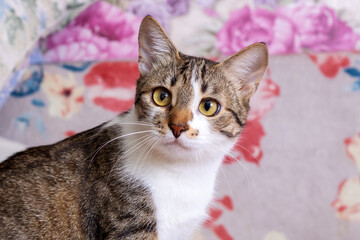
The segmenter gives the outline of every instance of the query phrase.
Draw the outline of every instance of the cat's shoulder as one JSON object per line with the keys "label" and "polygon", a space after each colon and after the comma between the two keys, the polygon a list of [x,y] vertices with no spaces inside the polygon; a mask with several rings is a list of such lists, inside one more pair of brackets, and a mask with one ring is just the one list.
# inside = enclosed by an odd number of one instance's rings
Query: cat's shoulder
{"label": "cat's shoulder", "polygon": [[[52,161],[60,160],[64,161],[72,155],[76,154],[77,156],[81,152],[86,152],[87,145],[91,144],[91,142],[96,141],[96,136],[101,135],[102,129],[103,124],[102,124],[94,128],[81,132],[70,137],[64,139],[56,143],[50,145],[46,145],[31,147],[23,151],[15,153],[2,162],[0,164],[0,172],[3,172],[7,170],[16,171],[16,170],[33,169],[45,164],[49,166]],[[57,163],[60,164],[61,161]]]}

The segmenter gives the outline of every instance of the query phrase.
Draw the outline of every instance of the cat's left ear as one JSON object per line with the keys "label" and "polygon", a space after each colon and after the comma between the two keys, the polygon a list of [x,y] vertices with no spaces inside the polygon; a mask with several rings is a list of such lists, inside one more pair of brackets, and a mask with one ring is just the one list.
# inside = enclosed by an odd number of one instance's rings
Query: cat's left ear
{"label": "cat's left ear", "polygon": [[139,42],[139,57],[138,62],[139,68],[141,75],[146,75],[158,66],[167,64],[174,61],[174,58],[179,58],[179,53],[162,27],[154,18],[150,16],[146,16],[142,21],[140,26],[138,42]]}
{"label": "cat's left ear", "polygon": [[237,53],[219,63],[219,67],[223,70],[224,74],[232,81],[233,81],[238,88],[243,98],[247,100],[254,94],[267,68],[268,64],[268,50],[266,44],[262,43],[255,43],[243,49]]}

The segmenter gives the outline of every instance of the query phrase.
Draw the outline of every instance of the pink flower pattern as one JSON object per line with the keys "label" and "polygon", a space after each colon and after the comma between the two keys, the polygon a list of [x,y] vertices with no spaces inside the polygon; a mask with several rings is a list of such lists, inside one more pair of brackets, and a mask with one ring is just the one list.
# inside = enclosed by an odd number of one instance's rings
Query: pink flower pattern
{"label": "pink flower pattern", "polygon": [[346,149],[348,155],[353,161],[357,167],[357,168],[360,174],[360,133],[355,136],[345,139]]}
{"label": "pink flower pattern", "polygon": [[338,195],[336,199],[331,205],[335,208],[337,217],[343,220],[360,221],[360,183],[359,185],[360,180],[360,176],[346,179],[339,185],[338,191]]}
{"label": "pink flower pattern", "polygon": [[348,67],[350,63],[350,59],[346,56],[345,56],[338,54],[329,54],[323,53],[325,54],[316,54],[318,55],[313,54],[309,54],[309,58],[317,65],[319,69],[323,74],[326,77],[331,79],[337,76],[341,69],[345,67]]}
{"label": "pink flower pattern", "polygon": [[230,55],[251,44],[257,42],[265,42],[268,46],[271,54],[299,53],[303,49],[308,49],[314,51],[330,51],[351,50],[355,49],[356,43],[360,40],[360,36],[354,32],[347,24],[339,19],[334,10],[320,4],[307,4],[301,3],[293,7],[286,6],[272,11],[260,8],[251,9],[247,6],[241,9],[231,12],[229,19],[217,34],[217,40],[216,47],[225,55]]}
{"label": "pink flower pattern", "polygon": [[121,58],[130,59],[136,58],[138,54],[137,36],[141,18],[137,17],[132,14],[124,12],[108,3],[100,1],[91,6],[77,17],[64,29],[49,36],[43,43],[46,49],[44,54],[45,60],[54,62],[69,61],[85,61],[94,60],[117,59]]}
{"label": "pink flower pattern", "polygon": [[276,53],[280,54],[287,53],[295,53],[300,52],[300,46],[296,36],[296,29],[293,23],[285,16],[261,8],[252,10],[247,6],[243,8],[232,12],[229,19],[217,34],[217,48],[225,55],[230,55],[255,42],[264,42],[268,45],[270,54]]}
{"label": "pink flower pattern", "polygon": [[234,238],[223,224],[218,223],[218,221],[222,216],[224,214],[228,212],[232,212],[234,210],[233,201],[231,197],[227,195],[226,195],[222,197],[222,198],[214,200],[209,209],[209,215],[208,219],[203,223],[204,227],[209,229],[214,232],[215,235],[221,240],[234,240]]}
{"label": "pink flower pattern", "polygon": [[293,7],[282,9],[280,12],[292,19],[293,22],[297,29],[297,33],[299,37],[302,48],[309,49],[316,52],[323,51],[337,51],[354,49],[356,42],[360,39],[359,35],[355,34],[349,26],[338,18],[334,10],[324,5],[318,4],[319,5],[309,4],[300,4]]}
{"label": "pink flower pattern", "polygon": [[[212,32],[217,42],[207,51],[212,52],[216,47],[222,55],[230,55],[255,42],[265,42],[268,46],[271,54],[280,54],[299,53],[303,50],[320,51],[333,51],[354,50],[360,40],[360,36],[354,32],[352,28],[339,18],[334,10],[322,4],[308,4],[301,1],[293,5],[278,6],[271,10],[264,8],[259,3],[254,9],[248,6],[232,11],[226,21],[221,20],[216,8],[211,4],[200,4],[204,12],[223,23],[220,30]],[[170,28],[170,18],[174,15],[181,15],[187,13],[189,6],[189,1],[179,4],[174,1],[167,1],[160,4],[153,0],[139,1],[135,0],[129,3],[126,10],[122,10],[108,3],[100,1],[96,2],[77,17],[65,28],[58,32],[52,34],[43,41],[41,45],[44,53],[44,60],[53,62],[66,61],[83,61],[117,59],[137,59],[137,34],[141,18],[146,15],[150,14],[157,18],[169,32]]]}
{"label": "pink flower pattern", "polygon": [[69,119],[78,112],[83,104],[84,100],[84,86],[78,86],[75,79],[74,79],[73,75],[64,76],[56,74],[48,73],[44,74],[43,82],[41,88],[47,96],[50,102],[48,111],[50,116],[56,117],[60,117],[65,119]]}
{"label": "pink flower pattern", "polygon": [[89,95],[95,105],[100,106],[105,109],[116,112],[122,112],[130,109],[134,102],[134,97],[136,85],[136,81],[140,75],[138,68],[137,62],[104,62],[93,66],[89,72],[84,77],[84,82],[88,89]]}
{"label": "pink flower pattern", "polygon": [[[335,208],[337,217],[343,220],[354,221],[360,221],[360,175],[354,177],[343,180],[339,185],[338,190],[338,194],[335,200],[333,201],[332,206]],[[346,151],[348,155],[353,161],[357,167],[360,174],[360,133],[355,136],[351,137],[345,139],[344,142],[346,147]]]}

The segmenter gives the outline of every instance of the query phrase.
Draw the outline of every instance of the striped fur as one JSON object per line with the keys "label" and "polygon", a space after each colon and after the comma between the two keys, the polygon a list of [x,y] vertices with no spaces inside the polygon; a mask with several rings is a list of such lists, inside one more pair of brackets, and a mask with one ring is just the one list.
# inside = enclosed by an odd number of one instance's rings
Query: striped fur
{"label": "striped fur", "polygon": [[104,144],[120,135],[122,130],[119,126],[106,128],[100,126],[79,134],[53,145],[31,148],[25,151],[14,155],[0,165],[0,239],[156,239],[156,223],[154,215],[154,208],[149,191],[138,180],[129,178],[129,176],[121,176],[110,173],[114,166],[121,168],[121,146],[116,140],[104,146]]}
{"label": "striped fur", "polygon": [[[189,239],[194,230],[205,220],[207,207],[213,195],[216,175],[224,156],[234,145],[245,124],[249,108],[249,100],[256,90],[268,64],[266,46],[259,42],[220,62],[216,62],[202,58],[189,56],[178,52],[160,25],[151,17],[145,17],[141,25],[139,35],[139,67],[141,75],[138,79],[134,106],[131,110],[106,123],[52,145],[36,147],[16,154],[0,164],[0,239],[139,239],[180,240]],[[199,105],[203,99],[213,99],[221,105],[217,115],[206,117],[199,112]],[[153,91],[159,87],[166,88],[171,94],[171,103],[162,107],[157,106],[152,98]],[[182,129],[174,131],[175,126]]]}
{"label": "striped fur", "polygon": [[[249,110],[249,99],[242,100],[241,94],[238,90],[238,86],[230,81],[226,81],[226,75],[222,73],[217,63],[207,59],[187,56],[180,53],[180,58],[174,63],[154,69],[152,73],[147,76],[141,77],[138,81],[136,101],[137,103],[136,107],[139,114],[139,120],[145,119],[149,116],[153,114],[154,110],[151,98],[151,93],[155,87],[164,87],[170,90],[173,94],[173,100],[175,104],[168,107],[162,110],[163,114],[158,114],[151,122],[158,125],[160,118],[170,116],[176,104],[176,110],[188,108],[193,99],[193,88],[190,79],[195,68],[195,78],[201,87],[201,94],[203,99],[210,97],[217,99],[222,106],[221,112],[215,117],[207,119],[211,124],[213,129],[229,137],[234,138],[238,137],[246,122],[247,114]],[[166,126],[169,123],[165,121],[162,126]]]}

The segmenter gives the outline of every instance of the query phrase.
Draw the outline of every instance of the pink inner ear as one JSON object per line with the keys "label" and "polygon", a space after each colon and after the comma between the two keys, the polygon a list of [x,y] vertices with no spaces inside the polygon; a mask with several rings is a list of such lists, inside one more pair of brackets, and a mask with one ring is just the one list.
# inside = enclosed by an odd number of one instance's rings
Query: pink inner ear
{"label": "pink inner ear", "polygon": [[236,85],[237,85],[239,90],[244,97],[244,98],[248,98],[252,96],[255,92],[258,86],[258,85],[266,71],[268,64],[268,54],[266,44],[256,43],[244,49],[220,63],[220,68],[223,68],[226,76]]}
{"label": "pink inner ear", "polygon": [[144,18],[141,24],[139,34],[139,69],[142,75],[145,75],[151,71],[153,67],[160,63],[160,64],[165,63],[169,61],[178,55],[177,51],[175,47],[166,33],[159,23],[152,17],[149,16]]}
{"label": "pink inner ear", "polygon": [[247,81],[255,81],[263,76],[268,65],[268,53],[266,45],[261,43],[256,43],[240,51],[222,62],[222,64],[231,75],[236,75],[237,79],[241,79]]}

